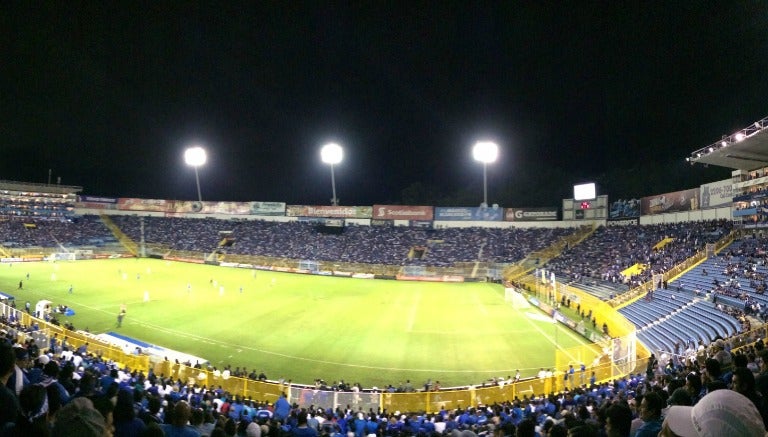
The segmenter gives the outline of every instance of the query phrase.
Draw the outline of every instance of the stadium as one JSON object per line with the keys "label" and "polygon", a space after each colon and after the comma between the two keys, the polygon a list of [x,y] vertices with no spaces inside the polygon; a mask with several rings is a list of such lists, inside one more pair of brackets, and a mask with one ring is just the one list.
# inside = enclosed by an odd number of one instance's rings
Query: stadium
{"label": "stadium", "polygon": [[652,355],[670,363],[695,362],[708,347],[727,341],[733,351],[749,346],[764,336],[762,323],[766,316],[765,212],[762,206],[768,175],[763,159],[768,153],[768,119],[763,119],[722,140],[691,153],[689,163],[733,168],[733,178],[680,191],[612,201],[595,191],[569,199],[552,208],[456,207],[395,205],[346,206],[290,205],[279,202],[230,202],[124,198],[83,195],[81,187],[4,181],[1,187],[0,285],[3,329],[7,335],[47,346],[52,355],[82,348],[123,368],[170,377],[182,386],[219,388],[233,394],[272,403],[283,393],[300,406],[431,412],[471,405],[485,405],[560,392],[645,372]]}

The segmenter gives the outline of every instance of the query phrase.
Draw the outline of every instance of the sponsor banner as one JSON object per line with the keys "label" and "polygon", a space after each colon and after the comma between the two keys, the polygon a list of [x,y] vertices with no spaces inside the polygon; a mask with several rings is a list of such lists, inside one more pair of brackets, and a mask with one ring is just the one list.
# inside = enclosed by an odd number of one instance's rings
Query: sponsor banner
{"label": "sponsor banner", "polygon": [[383,220],[371,219],[371,226],[381,226],[390,227],[394,226],[394,221],[390,220]]}
{"label": "sponsor banner", "polygon": [[88,202],[74,202],[74,207],[78,209],[91,209],[112,210],[117,209],[117,204],[104,203]]}
{"label": "sponsor banner", "polygon": [[639,225],[639,218],[636,218],[632,219],[607,220],[607,226],[632,226]]}
{"label": "sponsor banner", "polygon": [[557,220],[558,208],[506,208],[504,218],[505,221],[544,221]]}
{"label": "sponsor banner", "polygon": [[373,219],[379,219],[402,220],[423,220],[430,221],[434,219],[433,207],[429,206],[417,206],[395,205],[373,205]]}
{"label": "sponsor banner", "polygon": [[698,209],[699,193],[699,188],[690,189],[653,196],[645,197],[641,198],[641,210],[643,215],[649,215],[676,212],[682,212],[696,210]]}
{"label": "sponsor banner", "polygon": [[702,209],[710,208],[725,205],[730,205],[733,201],[733,183],[731,179],[727,179],[720,181],[701,185],[700,190],[700,205]]}
{"label": "sponsor banner", "polygon": [[204,264],[204,260],[200,259],[189,258],[183,257],[164,257],[165,260],[191,263],[200,264]]}
{"label": "sponsor banner", "polygon": [[503,218],[503,209],[499,207],[436,207],[434,211],[435,220],[452,221],[501,221]]}
{"label": "sponsor banner", "polygon": [[168,201],[167,214],[179,214],[192,213],[211,214],[234,215],[247,215],[251,214],[251,207],[250,202],[210,202],[206,201],[202,202],[194,201]]}
{"label": "sponsor banner", "polygon": [[321,217],[344,218],[371,218],[372,208],[368,206],[317,206],[295,205],[288,205],[286,208],[286,215],[298,217]]}
{"label": "sponsor banner", "polygon": [[255,201],[250,203],[250,210],[252,215],[259,215],[280,216],[285,215],[286,205],[284,202],[261,202]]}
{"label": "sponsor banner", "polygon": [[628,200],[620,199],[610,204],[609,219],[618,219],[640,217],[640,210],[641,200],[633,198]]}
{"label": "sponsor banner", "polygon": [[419,220],[412,220],[409,222],[409,226],[415,228],[428,229],[432,229],[433,227],[433,222],[431,221]]}
{"label": "sponsor banner", "polygon": [[464,277],[455,275],[429,276],[405,275],[397,275],[396,278],[398,280],[419,281],[426,282],[464,282]]}
{"label": "sponsor banner", "polygon": [[352,278],[363,279],[374,279],[375,277],[375,275],[374,274],[366,273],[354,273],[352,276]]}
{"label": "sponsor banner", "polygon": [[735,217],[739,217],[755,215],[758,211],[757,208],[748,208],[746,209],[734,210],[733,212],[733,216]]}
{"label": "sponsor banner", "polygon": [[118,198],[118,210],[141,211],[166,212],[167,207],[167,201],[163,199],[149,199],[127,198]]}
{"label": "sponsor banner", "polygon": [[9,257],[7,258],[0,258],[0,262],[5,263],[22,262],[24,259],[20,257]]}
{"label": "sponsor banner", "polygon": [[95,196],[83,195],[77,197],[77,202],[90,203],[101,203],[114,204],[118,203],[118,198],[105,197],[99,196]]}

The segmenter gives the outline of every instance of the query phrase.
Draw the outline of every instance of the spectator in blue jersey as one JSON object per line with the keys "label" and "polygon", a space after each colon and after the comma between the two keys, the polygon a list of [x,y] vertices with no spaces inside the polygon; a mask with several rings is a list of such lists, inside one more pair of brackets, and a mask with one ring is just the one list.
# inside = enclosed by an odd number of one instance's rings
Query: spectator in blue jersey
{"label": "spectator in blue jersey", "polygon": [[663,398],[657,392],[650,392],[645,395],[640,405],[640,417],[643,422],[634,437],[656,437],[662,429],[662,410],[665,406]]}
{"label": "spectator in blue jersey", "polygon": [[161,425],[166,437],[200,437],[200,433],[188,423],[191,417],[191,410],[189,404],[185,401],[181,401],[176,403],[172,410],[171,423]]}
{"label": "spectator in blue jersey", "polygon": [[141,419],[137,418],[133,403],[133,394],[131,390],[121,389],[118,393],[114,411],[113,412],[113,424],[115,428],[114,437],[133,437],[141,435],[147,425]]}
{"label": "spectator in blue jersey", "polygon": [[318,437],[318,431],[308,426],[308,414],[306,410],[303,410],[297,413],[297,422],[295,427],[291,431],[291,435],[294,437]]}
{"label": "spectator in blue jersey", "polygon": [[275,403],[274,408],[273,418],[279,422],[283,422],[290,414],[291,406],[289,402],[287,401],[285,393],[281,393],[280,397],[278,399]]}

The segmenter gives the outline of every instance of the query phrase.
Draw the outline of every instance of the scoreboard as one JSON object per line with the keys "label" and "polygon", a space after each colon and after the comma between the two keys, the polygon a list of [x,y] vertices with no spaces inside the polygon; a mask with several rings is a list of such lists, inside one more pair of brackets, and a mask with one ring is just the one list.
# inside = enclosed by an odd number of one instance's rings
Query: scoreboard
{"label": "scoreboard", "polygon": [[563,199],[562,207],[563,215],[563,220],[603,220],[607,218],[608,214],[608,195],[601,195],[591,199],[573,200],[575,199]]}

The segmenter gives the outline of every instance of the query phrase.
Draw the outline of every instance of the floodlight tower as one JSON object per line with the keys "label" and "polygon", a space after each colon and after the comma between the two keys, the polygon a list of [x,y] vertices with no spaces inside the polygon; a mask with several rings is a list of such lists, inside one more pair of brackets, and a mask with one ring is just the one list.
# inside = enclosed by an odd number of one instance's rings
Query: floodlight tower
{"label": "floodlight tower", "polygon": [[321,150],[321,161],[330,165],[331,174],[332,190],[333,196],[331,200],[333,206],[338,206],[338,199],[336,193],[334,170],[334,165],[340,163],[343,157],[343,149],[337,143],[330,143],[323,146]]}
{"label": "floodlight tower", "polygon": [[480,141],[475,144],[473,148],[473,157],[475,160],[483,163],[483,187],[484,193],[483,202],[483,206],[488,206],[487,195],[487,164],[495,162],[498,155],[498,147],[496,143],[488,141]]}
{"label": "floodlight tower", "polygon": [[198,201],[202,203],[202,199],[200,185],[198,172],[198,168],[206,163],[207,158],[205,150],[199,146],[194,146],[185,150],[184,157],[186,164],[193,167],[195,171],[196,184],[198,196]]}

